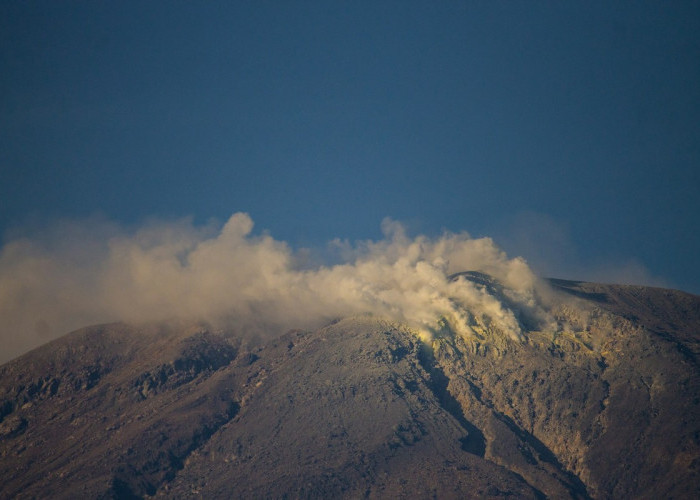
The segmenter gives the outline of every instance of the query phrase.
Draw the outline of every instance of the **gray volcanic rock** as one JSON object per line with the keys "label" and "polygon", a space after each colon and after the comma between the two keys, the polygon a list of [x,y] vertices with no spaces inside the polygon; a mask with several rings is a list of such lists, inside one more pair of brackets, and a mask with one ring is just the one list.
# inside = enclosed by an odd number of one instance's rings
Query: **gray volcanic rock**
{"label": "gray volcanic rock", "polygon": [[[526,331],[524,341],[514,340],[490,324],[476,322],[473,337],[442,332],[428,345],[403,326],[372,317],[345,318],[314,332],[293,331],[269,341],[251,344],[203,326],[157,325],[136,327],[122,324],[95,326],[72,333],[0,367],[0,498],[191,498],[325,497],[495,498],[510,496],[521,498],[696,498],[700,493],[700,383],[697,360],[700,331],[700,298],[677,291],[551,280],[558,304],[550,309],[558,328]],[[498,283],[473,272],[465,277],[499,294]]]}
{"label": "gray volcanic rock", "polygon": [[412,334],[387,323],[369,318],[345,319],[313,334],[300,333],[282,338],[286,351],[284,362],[269,364],[262,357],[254,386],[242,402],[240,413],[220,430],[216,438],[195,453],[175,480],[161,492],[166,496],[185,496],[194,492],[206,497],[226,497],[233,493],[248,498],[291,496],[296,497],[366,496],[373,497],[484,496],[495,492],[533,498],[539,493],[511,471],[483,459],[483,435],[463,419],[460,409],[436,387],[430,375],[421,364],[420,344]]}

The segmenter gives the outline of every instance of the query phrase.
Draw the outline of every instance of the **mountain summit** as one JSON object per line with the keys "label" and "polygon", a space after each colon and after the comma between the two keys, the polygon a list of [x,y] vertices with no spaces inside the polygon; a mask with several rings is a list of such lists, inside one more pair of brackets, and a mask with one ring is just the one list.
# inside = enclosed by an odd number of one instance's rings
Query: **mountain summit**
{"label": "mountain summit", "polygon": [[[0,498],[257,498],[261,497],[424,498],[632,498],[696,498],[700,493],[700,380],[697,373],[700,350],[700,297],[664,289],[550,280],[552,327],[531,320],[525,310],[517,314],[522,337],[515,337],[485,316],[465,315],[470,334],[454,332],[446,322],[428,340],[402,324],[371,315],[342,318],[316,330],[293,330],[274,338],[243,338],[206,325],[154,324],[136,326],[119,323],[83,328],[0,366]],[[460,273],[450,278],[468,280],[487,294],[507,303],[508,296],[497,281],[481,273]]]}

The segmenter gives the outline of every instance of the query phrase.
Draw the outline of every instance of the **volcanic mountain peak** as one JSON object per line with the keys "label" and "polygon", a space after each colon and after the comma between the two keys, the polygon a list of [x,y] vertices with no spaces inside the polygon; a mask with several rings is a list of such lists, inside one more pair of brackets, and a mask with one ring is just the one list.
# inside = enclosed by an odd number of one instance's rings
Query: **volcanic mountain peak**
{"label": "volcanic mountain peak", "polygon": [[[700,426],[698,365],[700,298],[669,290],[551,281],[559,299],[548,309],[555,326],[526,331],[522,339],[513,338],[478,313],[471,318],[472,335],[461,335],[446,327],[426,344],[413,330],[372,315],[344,318],[317,330],[294,330],[268,340],[243,339],[206,326],[109,324],[79,330],[0,367],[0,497],[111,498],[169,497],[245,498],[256,497],[497,497],[507,495],[529,498],[697,497],[700,471]],[[508,298],[496,281],[474,273],[460,275],[493,296]]]}

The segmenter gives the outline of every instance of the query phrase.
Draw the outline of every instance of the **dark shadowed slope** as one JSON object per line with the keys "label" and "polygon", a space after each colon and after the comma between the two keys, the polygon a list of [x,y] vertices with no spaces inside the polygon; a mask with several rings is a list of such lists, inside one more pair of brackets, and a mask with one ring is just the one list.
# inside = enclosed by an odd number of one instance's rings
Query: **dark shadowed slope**
{"label": "dark shadowed slope", "polygon": [[475,335],[467,338],[445,333],[426,346],[404,327],[370,317],[348,318],[314,332],[293,331],[264,344],[248,346],[222,333],[200,327],[104,325],[81,330],[0,366],[0,498],[142,498],[148,496],[183,498],[326,497],[495,498],[509,496],[528,498],[696,498],[700,492],[700,383],[696,359],[700,298],[666,290],[553,281],[567,299],[551,310],[560,327],[556,332],[528,331],[524,342],[515,341],[486,324],[475,325]]}

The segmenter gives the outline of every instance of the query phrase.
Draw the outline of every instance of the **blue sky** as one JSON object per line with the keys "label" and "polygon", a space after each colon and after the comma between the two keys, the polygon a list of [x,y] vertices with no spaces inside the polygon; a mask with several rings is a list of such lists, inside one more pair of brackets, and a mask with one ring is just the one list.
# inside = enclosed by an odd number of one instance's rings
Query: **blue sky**
{"label": "blue sky", "polygon": [[1,2],[0,7],[0,232],[9,235],[62,218],[79,219],[98,213],[118,223],[136,225],[148,217],[226,220],[233,212],[247,211],[260,229],[296,247],[319,246],[336,237],[352,240],[380,237],[380,221],[387,216],[405,222],[411,232],[436,235],[445,229],[492,237],[511,255],[522,254],[541,273],[569,278],[665,284],[700,294],[700,7],[697,2],[241,2],[120,2]]}

